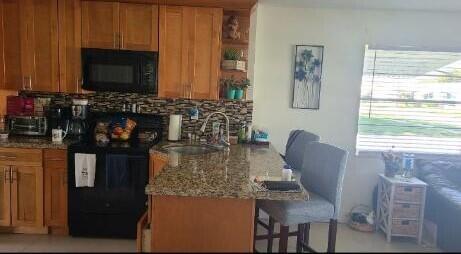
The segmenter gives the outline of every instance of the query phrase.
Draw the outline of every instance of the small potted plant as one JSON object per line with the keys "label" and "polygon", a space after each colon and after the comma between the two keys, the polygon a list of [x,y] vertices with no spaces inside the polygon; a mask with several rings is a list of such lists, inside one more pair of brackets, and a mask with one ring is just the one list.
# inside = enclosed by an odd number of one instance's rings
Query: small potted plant
{"label": "small potted plant", "polygon": [[238,82],[238,86],[235,92],[235,99],[240,100],[243,98],[244,92],[250,85],[251,84],[249,79],[248,78],[244,78]]}
{"label": "small potted plant", "polygon": [[396,174],[400,169],[401,162],[401,158],[391,150],[388,152],[383,152],[381,153],[383,160],[385,164],[385,168],[384,173],[385,171],[385,176],[390,177],[394,177]]}
{"label": "small potted plant", "polygon": [[233,76],[230,78],[221,78],[220,82],[222,87],[226,90],[224,90],[226,93],[226,98],[231,100],[235,98],[236,92],[238,86],[238,82],[235,80]]}
{"label": "small potted plant", "polygon": [[245,61],[241,61],[241,59],[242,51],[238,49],[232,48],[226,48],[224,51],[224,57],[223,55],[224,60],[222,62],[222,69],[229,70],[233,70],[246,71],[246,65]]}

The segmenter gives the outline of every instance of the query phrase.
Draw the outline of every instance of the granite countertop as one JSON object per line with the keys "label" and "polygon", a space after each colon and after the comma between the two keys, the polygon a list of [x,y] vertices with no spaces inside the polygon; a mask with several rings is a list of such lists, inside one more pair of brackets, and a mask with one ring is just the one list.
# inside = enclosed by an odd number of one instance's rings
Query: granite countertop
{"label": "granite countertop", "polygon": [[196,155],[185,155],[166,151],[161,149],[162,143],[151,148],[151,153],[162,153],[168,156],[169,162],[160,174],[153,178],[146,187],[146,193],[150,195],[169,195],[193,197],[209,197],[230,198],[280,200],[308,200],[308,192],[302,188],[302,192],[277,192],[258,189],[252,181],[255,177],[269,179],[280,179],[282,175],[282,170],[284,163],[279,154],[272,145],[265,146],[255,145],[232,145],[228,151],[221,151],[212,153]]}
{"label": "granite countertop", "polygon": [[0,140],[0,147],[7,148],[24,148],[47,149],[67,149],[68,145],[73,142],[70,140],[65,140],[61,143],[54,143],[51,141],[51,137],[38,137],[16,136],[11,136],[6,140]]}

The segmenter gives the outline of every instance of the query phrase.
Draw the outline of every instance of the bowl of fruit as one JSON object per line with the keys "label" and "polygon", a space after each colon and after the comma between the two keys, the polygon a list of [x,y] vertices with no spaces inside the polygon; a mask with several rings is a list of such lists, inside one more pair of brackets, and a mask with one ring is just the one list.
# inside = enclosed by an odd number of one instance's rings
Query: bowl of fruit
{"label": "bowl of fruit", "polygon": [[129,140],[133,131],[136,126],[136,122],[131,119],[127,118],[119,117],[121,118],[114,118],[111,123],[111,132],[110,137],[112,141],[120,141],[125,142]]}

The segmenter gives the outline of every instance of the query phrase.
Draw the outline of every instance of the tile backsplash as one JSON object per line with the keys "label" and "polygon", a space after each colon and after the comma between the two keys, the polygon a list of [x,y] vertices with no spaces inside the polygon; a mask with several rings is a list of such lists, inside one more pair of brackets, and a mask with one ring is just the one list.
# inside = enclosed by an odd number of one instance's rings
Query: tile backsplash
{"label": "tile backsplash", "polygon": [[[73,98],[84,98],[89,100],[91,110],[101,112],[108,112],[121,111],[124,103],[135,104],[140,105],[141,113],[161,115],[164,116],[164,136],[167,136],[169,117],[170,114],[179,114],[183,115],[182,126],[182,135],[185,139],[188,133],[199,130],[206,116],[212,112],[219,111],[228,115],[230,119],[230,135],[236,135],[240,127],[243,122],[252,123],[253,101],[221,100],[202,100],[157,98],[150,95],[131,93],[100,92],[96,93],[82,94],[48,93],[23,91],[19,93],[26,96],[51,98],[51,104],[70,105]],[[195,106],[199,109],[199,120],[191,120],[187,111]],[[222,121],[224,124],[224,117],[215,114],[210,121]],[[211,122],[206,128],[211,129]]]}

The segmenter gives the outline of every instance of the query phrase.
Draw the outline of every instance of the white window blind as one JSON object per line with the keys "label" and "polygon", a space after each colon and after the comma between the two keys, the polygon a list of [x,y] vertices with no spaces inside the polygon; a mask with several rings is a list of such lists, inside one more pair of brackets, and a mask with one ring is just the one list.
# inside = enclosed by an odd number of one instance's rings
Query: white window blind
{"label": "white window blind", "polygon": [[357,146],[357,151],[381,151],[390,149],[418,153],[443,154],[461,154],[461,53],[445,52],[413,51],[377,50],[366,48],[362,81],[360,111],[358,127]]}

